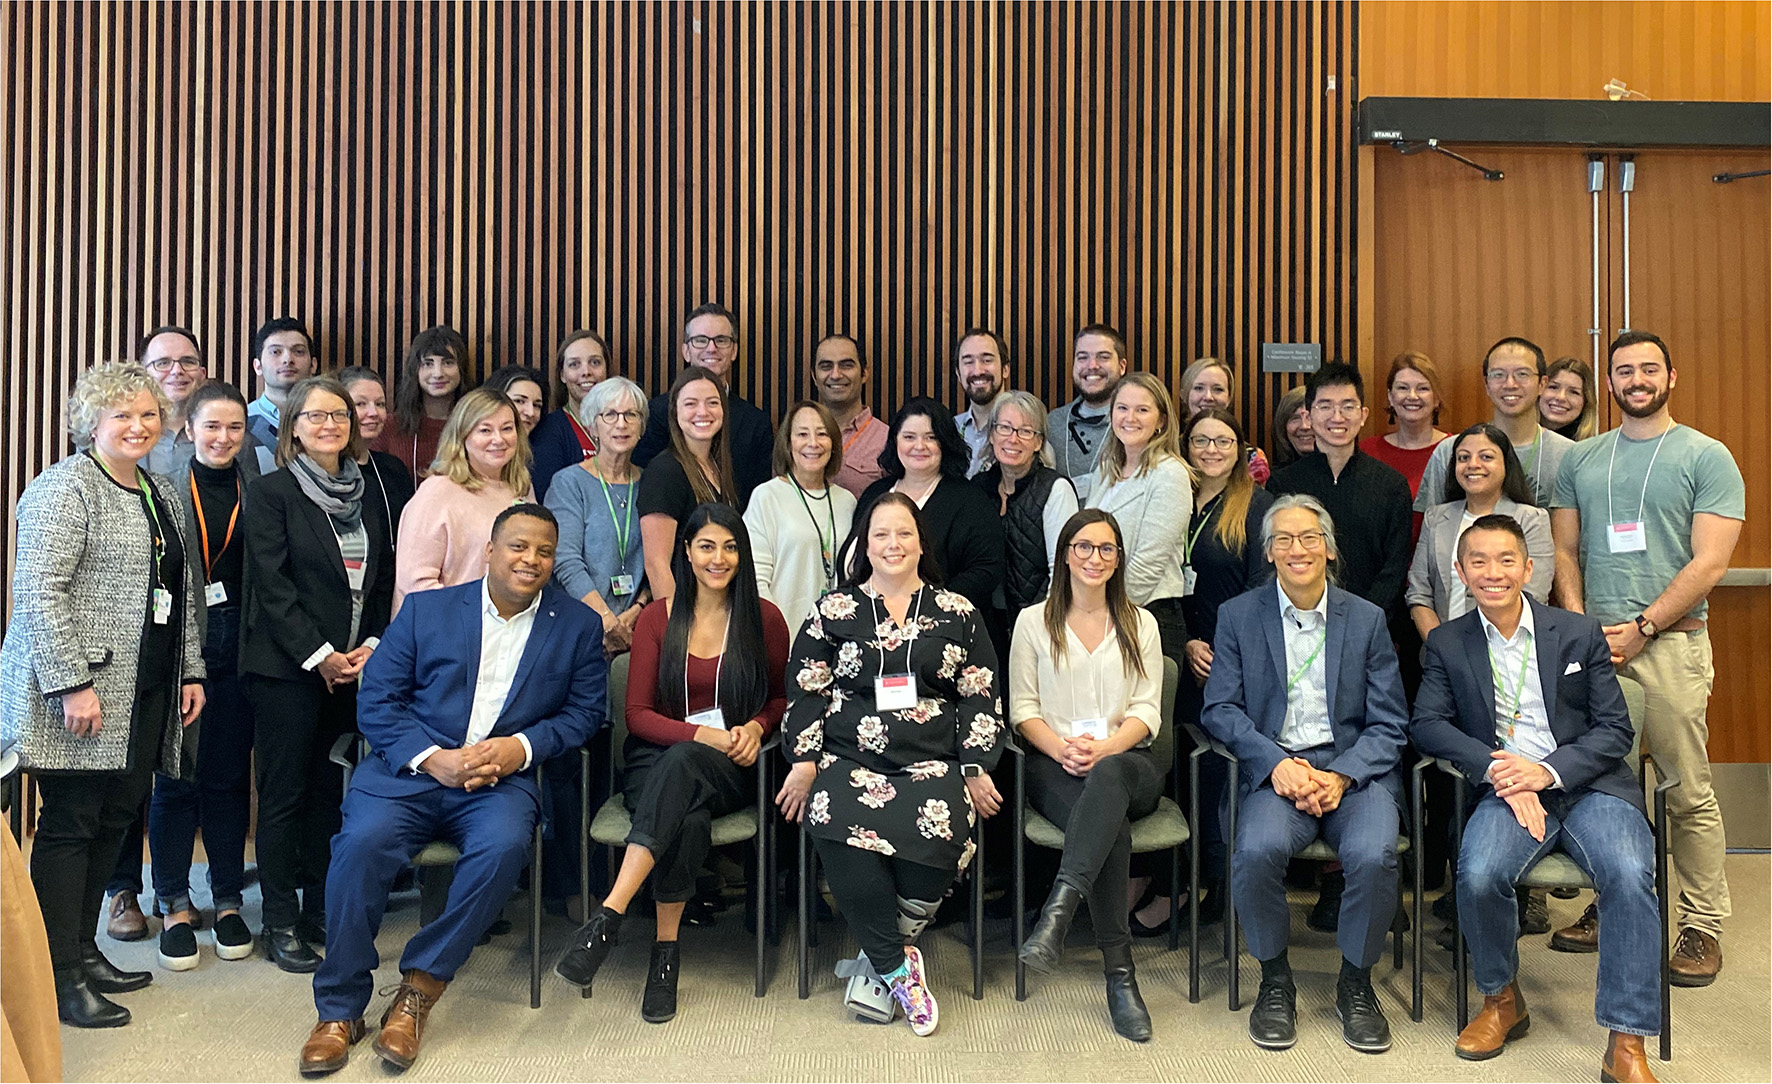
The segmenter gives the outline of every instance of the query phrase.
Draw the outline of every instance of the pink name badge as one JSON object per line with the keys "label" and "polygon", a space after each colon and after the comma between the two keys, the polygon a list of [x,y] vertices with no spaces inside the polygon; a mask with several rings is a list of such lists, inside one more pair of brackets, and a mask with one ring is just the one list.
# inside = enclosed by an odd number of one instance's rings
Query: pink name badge
{"label": "pink name badge", "polygon": [[1609,550],[1613,553],[1646,552],[1646,535],[1641,521],[1628,523],[1613,524],[1609,526],[1608,535]]}

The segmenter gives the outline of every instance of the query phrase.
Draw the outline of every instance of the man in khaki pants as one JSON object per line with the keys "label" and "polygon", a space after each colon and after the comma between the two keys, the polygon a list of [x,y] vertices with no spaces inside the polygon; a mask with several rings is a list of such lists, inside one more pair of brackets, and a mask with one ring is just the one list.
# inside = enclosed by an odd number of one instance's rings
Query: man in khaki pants
{"label": "man in khaki pants", "polygon": [[[1708,762],[1706,710],[1713,680],[1706,597],[1726,570],[1746,515],[1742,474],[1724,444],[1673,421],[1667,403],[1678,377],[1665,344],[1653,334],[1629,330],[1612,342],[1607,383],[1625,417],[1619,429],[1582,442],[1568,452],[1560,467],[1553,506],[1557,600],[1567,609],[1590,614],[1602,623],[1618,673],[1640,681],[1647,695],[1642,739],[1681,784],[1669,793],[1670,848],[1680,887],[1678,910],[1679,936],[1670,965],[1674,985],[1709,986],[1721,968],[1720,934],[1730,908],[1725,872],[1725,835]],[[1598,913],[1591,905],[1579,923],[1553,935],[1551,947],[1569,951],[1597,951]]]}

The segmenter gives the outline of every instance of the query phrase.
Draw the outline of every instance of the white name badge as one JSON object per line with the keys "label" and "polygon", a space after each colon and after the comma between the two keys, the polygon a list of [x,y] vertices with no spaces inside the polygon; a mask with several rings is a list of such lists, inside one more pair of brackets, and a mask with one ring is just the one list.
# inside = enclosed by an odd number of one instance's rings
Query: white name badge
{"label": "white name badge", "polygon": [[915,674],[904,673],[877,676],[875,680],[875,703],[878,710],[888,711],[907,710],[917,707],[918,689]]}
{"label": "white name badge", "polygon": [[206,584],[204,595],[207,606],[217,606],[226,603],[228,599],[225,584],[218,582]]}
{"label": "white name badge", "polygon": [[634,576],[627,574],[620,574],[611,577],[611,593],[617,596],[626,596],[634,593]]}
{"label": "white name badge", "polygon": [[1183,593],[1184,597],[1193,595],[1195,593],[1197,580],[1197,573],[1191,566],[1184,566],[1184,585]]}
{"label": "white name badge", "polygon": [[350,590],[357,592],[364,590],[365,578],[365,562],[361,560],[345,559],[343,563],[347,574],[347,580]]}
{"label": "white name badge", "polygon": [[158,625],[164,625],[168,623],[171,615],[173,598],[171,592],[163,588],[155,588],[153,592],[153,609],[152,614],[153,622]]}
{"label": "white name badge", "polygon": [[692,726],[706,727],[723,731],[727,729],[722,710],[717,707],[713,707],[690,715],[685,721]]}
{"label": "white name badge", "polygon": [[1073,720],[1071,724],[1071,729],[1074,736],[1088,736],[1095,740],[1106,740],[1109,736],[1108,720],[1104,718],[1093,718]]}
{"label": "white name badge", "polygon": [[1646,552],[1646,535],[1642,522],[1611,524],[1608,531],[1608,540],[1610,553]]}

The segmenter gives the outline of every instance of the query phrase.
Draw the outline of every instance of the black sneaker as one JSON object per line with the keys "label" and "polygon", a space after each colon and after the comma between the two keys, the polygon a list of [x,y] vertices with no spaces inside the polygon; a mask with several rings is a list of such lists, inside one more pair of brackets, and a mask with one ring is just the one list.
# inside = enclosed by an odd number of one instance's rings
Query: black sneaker
{"label": "black sneaker", "polygon": [[1344,1040],[1348,1046],[1362,1053],[1383,1053],[1391,1047],[1390,1029],[1383,1014],[1375,991],[1369,981],[1343,981],[1338,983],[1337,998],[1337,1012],[1343,1024]]}
{"label": "black sneaker", "polygon": [[217,956],[224,960],[239,960],[249,957],[253,951],[253,938],[249,928],[238,913],[222,916],[216,919],[214,930],[214,942]]}
{"label": "black sneaker", "polygon": [[196,968],[199,963],[198,943],[192,926],[186,922],[164,926],[159,939],[158,959],[161,966],[171,971],[184,971]]}
{"label": "black sneaker", "polygon": [[1296,987],[1291,981],[1264,980],[1260,985],[1249,1021],[1249,1035],[1253,1042],[1264,1049],[1283,1050],[1292,1047],[1296,1041]]}

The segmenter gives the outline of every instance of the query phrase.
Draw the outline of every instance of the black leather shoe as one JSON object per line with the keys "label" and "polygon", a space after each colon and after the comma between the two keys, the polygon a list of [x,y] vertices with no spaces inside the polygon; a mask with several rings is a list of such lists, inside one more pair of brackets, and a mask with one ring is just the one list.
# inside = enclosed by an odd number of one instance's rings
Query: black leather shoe
{"label": "black leather shoe", "polygon": [[680,950],[678,941],[666,942],[655,942],[652,948],[647,978],[643,994],[641,1013],[643,1020],[649,1023],[659,1024],[673,1020],[677,1011],[677,989],[680,966]]}
{"label": "black leather shoe", "polygon": [[82,968],[93,989],[100,994],[127,993],[147,987],[152,981],[152,973],[147,971],[127,971],[117,968],[94,944],[82,947],[81,962]]}
{"label": "black leather shoe", "polygon": [[1455,889],[1449,889],[1434,901],[1431,906],[1431,912],[1434,917],[1445,922],[1450,922],[1456,917],[1456,900]]}
{"label": "black leather shoe", "polygon": [[1051,974],[1062,958],[1064,941],[1083,897],[1079,889],[1059,879],[1055,883],[1033,929],[1018,949],[1018,957],[1028,967],[1042,974]]}
{"label": "black leather shoe", "polygon": [[268,960],[287,973],[304,974],[316,972],[321,962],[321,957],[299,936],[294,928],[277,929],[267,928],[263,934],[265,954]]}
{"label": "black leather shoe", "polygon": [[1337,1012],[1343,1024],[1344,1040],[1348,1046],[1362,1053],[1383,1053],[1391,1047],[1390,1029],[1381,1009],[1376,993],[1369,981],[1343,981],[1338,983],[1337,996]]}
{"label": "black leather shoe", "polygon": [[555,972],[569,983],[584,989],[590,989],[595,976],[615,944],[622,924],[623,915],[602,906],[574,935],[573,944],[556,965]]}
{"label": "black leather shoe", "polygon": [[131,1017],[129,1010],[109,1000],[93,986],[84,967],[56,972],[55,977],[58,1017],[63,1023],[80,1028],[103,1028],[124,1026],[130,1023]]}
{"label": "black leather shoe", "polygon": [[322,918],[318,919],[304,913],[298,920],[294,928],[296,935],[314,950],[325,950],[327,932]]}
{"label": "black leather shoe", "polygon": [[1296,987],[1291,981],[1264,980],[1260,985],[1249,1020],[1249,1033],[1251,1040],[1264,1049],[1283,1050],[1292,1047],[1296,1041]]}
{"label": "black leather shoe", "polygon": [[1138,987],[1131,955],[1130,941],[1102,947],[1107,999],[1111,1019],[1116,1033],[1134,1042],[1148,1042],[1152,1036],[1151,1018]]}
{"label": "black leather shoe", "polygon": [[1307,917],[1307,927],[1317,932],[1332,933],[1338,931],[1340,906],[1345,887],[1345,877],[1340,871],[1322,875],[1320,895]]}

